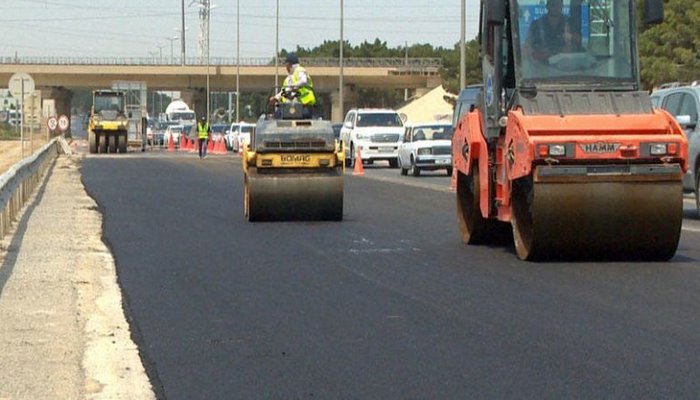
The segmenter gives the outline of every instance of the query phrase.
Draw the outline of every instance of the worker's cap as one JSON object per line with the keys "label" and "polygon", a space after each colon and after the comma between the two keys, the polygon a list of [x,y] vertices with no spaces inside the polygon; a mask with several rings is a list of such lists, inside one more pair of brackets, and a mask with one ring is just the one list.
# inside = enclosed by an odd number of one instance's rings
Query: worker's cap
{"label": "worker's cap", "polygon": [[299,60],[296,54],[294,53],[289,53],[286,58],[285,60],[285,64],[289,64],[291,65],[298,64],[299,62]]}

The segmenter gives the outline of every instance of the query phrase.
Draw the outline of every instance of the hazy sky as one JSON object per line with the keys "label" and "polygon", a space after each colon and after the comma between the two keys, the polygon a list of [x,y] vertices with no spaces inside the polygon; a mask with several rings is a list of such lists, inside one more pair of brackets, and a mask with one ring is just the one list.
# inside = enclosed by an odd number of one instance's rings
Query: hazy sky
{"label": "hazy sky", "polygon": [[[16,53],[21,56],[122,57],[170,57],[172,42],[166,38],[180,37],[174,28],[181,26],[181,0],[0,0],[0,56],[12,56]],[[344,0],[344,38],[354,45],[379,38],[391,47],[423,43],[452,48],[460,39],[460,9],[462,0]],[[301,1],[279,0],[279,48],[314,47],[326,40],[338,40],[340,27],[340,0],[309,0]],[[240,0],[240,58],[273,56],[275,51],[276,0]],[[211,0],[211,57],[236,57],[236,0]],[[187,57],[198,55],[199,21],[197,0],[185,0],[186,36]],[[466,37],[468,41],[476,36],[478,20],[478,0],[466,0]],[[180,41],[172,41],[176,58],[180,52]]]}

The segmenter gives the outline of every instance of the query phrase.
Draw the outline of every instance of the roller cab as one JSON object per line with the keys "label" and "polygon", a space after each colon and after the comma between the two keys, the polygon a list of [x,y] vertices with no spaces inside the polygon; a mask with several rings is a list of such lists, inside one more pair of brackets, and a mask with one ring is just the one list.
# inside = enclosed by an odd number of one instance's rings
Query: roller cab
{"label": "roller cab", "polygon": [[[567,35],[546,41],[537,40],[540,32],[533,16],[556,12],[544,4],[523,0],[482,1],[481,45],[483,88],[477,99],[477,108],[459,121],[453,140],[453,160],[456,173],[457,218],[462,240],[469,244],[492,243],[512,236],[518,257],[525,260],[666,260],[674,256],[680,237],[682,218],[682,175],[687,169],[687,141],[680,127],[666,112],[653,109],[648,93],[640,88],[635,27],[635,2],[612,0],[604,2],[581,0],[563,0],[563,16],[567,22]],[[661,1],[647,0],[647,10],[656,10],[655,18],[663,15]]]}
{"label": "roller cab", "polygon": [[259,121],[249,148],[244,148],[243,155],[245,214],[249,221],[329,220],[336,221],[342,220],[343,206],[343,191],[344,155],[339,143],[335,139],[330,121],[318,120],[288,120],[264,119]]}

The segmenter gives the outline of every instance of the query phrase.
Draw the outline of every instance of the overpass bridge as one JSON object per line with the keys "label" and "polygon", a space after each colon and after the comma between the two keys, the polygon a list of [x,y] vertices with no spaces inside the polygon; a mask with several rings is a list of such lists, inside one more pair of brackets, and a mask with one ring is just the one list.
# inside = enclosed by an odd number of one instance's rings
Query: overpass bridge
{"label": "overpass bridge", "polygon": [[[7,82],[14,72],[25,72],[32,76],[44,99],[55,99],[57,113],[70,114],[71,90],[78,88],[96,89],[112,87],[113,82],[124,81],[142,82],[148,89],[181,91],[182,99],[193,106],[199,115],[206,107],[206,83],[208,75],[210,91],[235,91],[238,77],[240,92],[271,92],[276,80],[281,84],[286,74],[283,66],[276,67],[274,58],[250,58],[237,60],[233,58],[211,58],[208,65],[199,59],[188,59],[184,65],[177,60],[167,60],[152,58],[118,58],[0,57],[0,82]],[[358,103],[357,90],[363,88],[386,89],[416,89],[419,93],[437,87],[441,82],[439,71],[442,63],[439,58],[344,58],[343,63],[344,103],[348,109]],[[340,110],[339,85],[340,71],[338,58],[302,58],[301,62],[313,77],[315,90],[322,96],[327,95],[331,102],[330,115],[333,120],[342,120],[344,110]]]}

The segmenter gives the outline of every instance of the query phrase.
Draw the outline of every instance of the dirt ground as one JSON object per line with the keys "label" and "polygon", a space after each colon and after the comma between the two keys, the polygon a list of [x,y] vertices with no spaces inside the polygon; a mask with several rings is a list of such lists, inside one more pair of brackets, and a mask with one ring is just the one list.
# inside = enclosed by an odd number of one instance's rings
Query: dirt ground
{"label": "dirt ground", "polygon": [[[6,172],[10,167],[18,162],[22,160],[21,143],[19,140],[4,140],[0,142],[0,174]],[[24,157],[29,157],[32,153],[32,147],[35,152],[46,143],[46,137],[40,138],[36,135],[34,139],[33,144],[28,141],[30,140],[25,140]]]}

